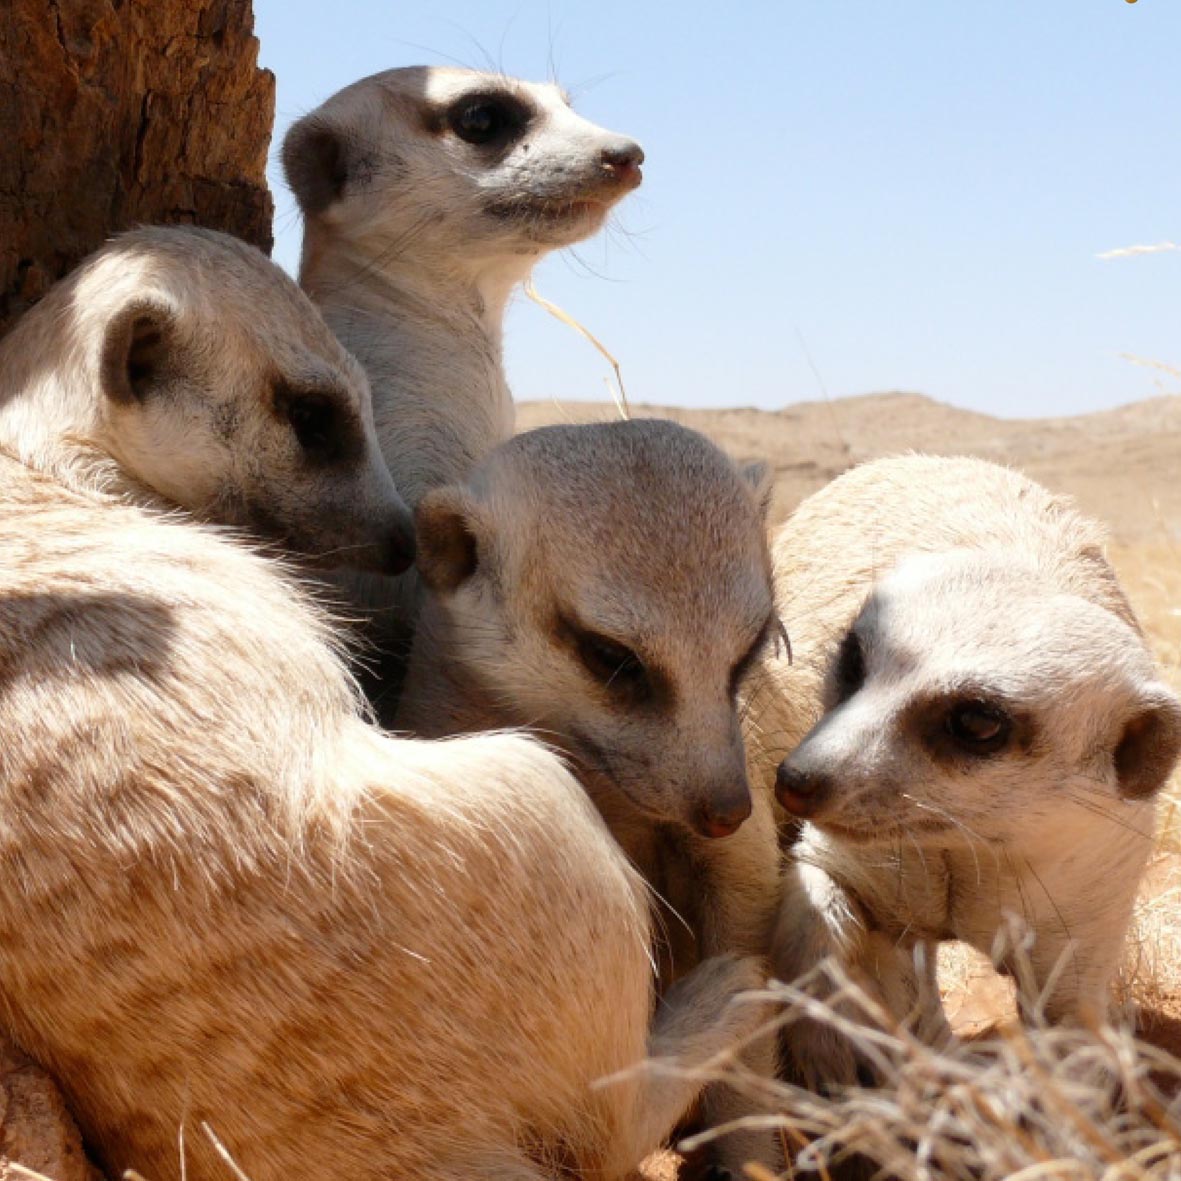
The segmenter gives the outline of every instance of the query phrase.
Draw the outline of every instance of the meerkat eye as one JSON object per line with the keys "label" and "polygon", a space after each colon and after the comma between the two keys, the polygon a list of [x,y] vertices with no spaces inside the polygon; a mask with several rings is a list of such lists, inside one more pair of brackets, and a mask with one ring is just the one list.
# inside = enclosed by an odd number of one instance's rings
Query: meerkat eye
{"label": "meerkat eye", "polygon": [[981,756],[997,753],[1007,744],[1012,730],[1012,721],[1003,710],[988,702],[971,700],[957,703],[949,710],[946,720],[947,731],[961,749],[970,754]]}
{"label": "meerkat eye", "polygon": [[480,146],[506,140],[519,130],[525,121],[524,113],[518,104],[507,99],[486,97],[466,101],[457,106],[450,114],[449,125],[456,136],[467,143]]}
{"label": "meerkat eye", "polygon": [[326,460],[332,458],[341,448],[343,431],[340,412],[333,398],[322,393],[297,391],[280,382],[274,390],[274,405],[279,418],[289,426],[302,450],[310,457]]}
{"label": "meerkat eye", "polygon": [[577,635],[577,651],[580,659],[589,672],[605,686],[632,691],[646,687],[648,680],[647,671],[637,654],[624,645],[596,633],[583,631]]}
{"label": "meerkat eye", "polygon": [[313,397],[299,397],[289,402],[286,411],[287,418],[302,448],[310,452],[322,452],[328,449],[331,442],[335,421],[335,409],[331,402]]}
{"label": "meerkat eye", "polygon": [[855,631],[849,631],[842,642],[837,659],[835,676],[838,699],[838,703],[845,703],[860,690],[866,680],[866,669],[863,648]]}

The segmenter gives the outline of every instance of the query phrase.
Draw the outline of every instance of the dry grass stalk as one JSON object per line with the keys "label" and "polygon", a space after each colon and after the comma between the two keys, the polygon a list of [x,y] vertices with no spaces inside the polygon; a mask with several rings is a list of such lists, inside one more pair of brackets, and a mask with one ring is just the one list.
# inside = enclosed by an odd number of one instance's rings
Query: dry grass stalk
{"label": "dry grass stalk", "polygon": [[[878,1005],[832,963],[793,986],[775,983],[751,1001],[775,1001],[785,1006],[775,1021],[781,1028],[804,1016],[828,1024],[851,1039],[884,1081],[877,1087],[849,1086],[822,1096],[781,1082],[772,1086],[729,1069],[725,1075],[734,1085],[753,1090],[772,1102],[779,1115],[771,1116],[796,1148],[794,1166],[825,1176],[860,1156],[878,1176],[911,1181],[1181,1181],[1181,1060],[1136,1038],[1129,1029],[1106,1025],[1089,1028],[1010,1028],[976,1041],[937,1050],[922,1044],[904,1028],[890,1027]],[[839,1012],[825,1001],[839,1002]]]}
{"label": "dry grass stalk", "polygon": [[630,419],[630,408],[622,377],[621,367],[617,360],[607,349],[588,329],[558,306],[540,295],[530,280],[523,285],[525,295],[561,322],[572,328],[590,342],[608,362],[614,371],[616,387],[609,387],[622,419],[626,420]]}

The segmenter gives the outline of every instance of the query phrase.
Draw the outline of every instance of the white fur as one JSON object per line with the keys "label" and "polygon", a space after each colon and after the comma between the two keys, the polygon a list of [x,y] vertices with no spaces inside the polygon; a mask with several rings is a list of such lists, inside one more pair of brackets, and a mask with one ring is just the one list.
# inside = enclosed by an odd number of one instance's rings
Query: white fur
{"label": "white fur", "polygon": [[[408,68],[378,74],[347,87],[294,125],[283,144],[285,170],[304,213],[305,232],[300,280],[340,339],[365,367],[372,384],[378,439],[396,484],[413,507],[429,488],[464,480],[474,463],[513,433],[513,410],[501,357],[503,316],[510,295],[545,254],[596,232],[613,204],[639,181],[638,164],[617,167],[604,161],[604,152],[639,152],[638,146],[575,115],[558,87],[454,68]],[[447,124],[447,113],[473,95],[505,96],[530,114],[521,134],[495,151],[464,142]],[[398,581],[349,578],[349,596],[375,613],[376,634],[386,639],[409,636],[415,612],[414,579],[409,576]]]}
{"label": "white fur", "polygon": [[[1134,897],[1152,841],[1156,790],[1163,784],[1181,743],[1181,707],[1157,676],[1126,600],[1101,552],[1101,533],[1067,504],[1015,473],[978,461],[911,456],[870,463],[843,476],[800,507],[775,540],[777,591],[793,641],[796,664],[770,659],[750,698],[751,761],[768,790],[777,760],[786,754],[778,779],[779,798],[804,818],[777,938],[777,971],[792,979],[831,950],[879,988],[897,1017],[925,1004],[920,1023],[929,1038],[946,1035],[933,982],[935,942],[963,939],[1021,974],[1008,916],[1032,933],[1028,972],[1019,982],[1023,1005],[1055,1021],[1101,1010],[1120,958]],[[960,701],[1000,703],[1013,722],[1011,739],[997,753],[970,754],[951,737],[951,712]],[[788,1042],[802,1075],[847,1077],[850,1063],[805,1028]],[[864,681],[848,682],[856,661],[847,654],[851,634],[864,664]]]}
{"label": "white fur", "polygon": [[[180,227],[143,229],[121,235],[85,261],[21,319],[0,344],[0,444],[12,454],[66,482],[132,496],[147,490],[206,519],[238,526],[326,564],[402,570],[412,557],[411,522],[377,447],[367,380],[296,285],[258,251],[223,234]],[[283,412],[284,397],[316,397],[331,404],[342,457],[308,455]]]}
{"label": "white fur", "polygon": [[[28,331],[6,356],[19,371],[6,406],[0,460],[0,1020],[53,1076],[107,1173],[213,1181],[226,1172],[202,1126],[207,1123],[252,1181],[310,1177],[536,1180],[568,1175],[618,1180],[665,1137],[696,1094],[697,1083],[639,1067],[648,1055],[696,1067],[748,1030],[752,1017],[727,1007],[732,994],[759,981],[749,962],[721,959],[665,1000],[651,1030],[652,983],[647,892],[576,783],[554,756],[526,737],[498,735],[439,743],[396,741],[368,724],[324,618],[279,568],[210,525],[196,524],[103,448],[106,387],[37,376],[38,362],[80,380],[93,372],[50,348],[39,354]],[[274,355],[246,354],[273,374],[291,363],[343,362],[334,341],[326,355],[305,343],[319,322],[293,287],[290,313],[263,302]],[[211,385],[209,355],[186,346],[168,353],[167,396],[253,413],[256,383]],[[149,268],[122,270],[91,292],[101,261],[65,291],[85,293],[84,304],[59,301],[70,349],[102,333],[85,329],[125,276],[129,293],[143,293]],[[276,444],[254,452],[258,492],[287,493],[289,448]],[[201,284],[210,307],[233,305],[238,275],[211,265]],[[179,255],[194,267],[217,262],[224,243],[185,236]],[[162,245],[157,232],[121,240],[125,258]],[[182,345],[209,324],[186,307],[179,322]]]}

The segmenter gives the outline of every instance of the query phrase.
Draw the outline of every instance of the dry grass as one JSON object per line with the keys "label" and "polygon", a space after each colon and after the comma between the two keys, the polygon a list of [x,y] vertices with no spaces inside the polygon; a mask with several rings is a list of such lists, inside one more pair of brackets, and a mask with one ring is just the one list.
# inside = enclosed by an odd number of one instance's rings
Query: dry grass
{"label": "dry grass", "polygon": [[[777,1114],[765,1118],[779,1128],[793,1156],[792,1173],[808,1172],[818,1179],[880,1176],[906,1181],[1058,1181],[1177,1181],[1181,1176],[1181,1060],[1117,1026],[1023,1030],[1016,1025],[940,1052],[923,1045],[904,1030],[888,1030],[887,1018],[836,966],[826,965],[823,972],[794,986],[776,984],[753,1000],[775,1000],[788,1007],[777,1023],[789,1024],[800,1014],[830,1024],[852,1039],[885,1082],[876,1088],[851,1087],[823,1096],[782,1083],[769,1084],[742,1074],[737,1064],[727,1063],[716,1072],[767,1103]],[[841,1017],[815,996],[835,994],[856,1017]],[[753,1181],[767,1181],[761,1169],[750,1172]]]}

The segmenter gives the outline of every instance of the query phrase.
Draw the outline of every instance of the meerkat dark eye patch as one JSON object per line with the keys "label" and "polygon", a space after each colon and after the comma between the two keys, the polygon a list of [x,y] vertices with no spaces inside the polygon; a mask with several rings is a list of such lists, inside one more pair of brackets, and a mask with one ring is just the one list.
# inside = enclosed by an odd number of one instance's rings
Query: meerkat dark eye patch
{"label": "meerkat dark eye patch", "polygon": [[778,616],[773,613],[767,620],[743,656],[736,662],[731,671],[729,686],[731,697],[735,696],[741,684],[751,670],[755,662],[774,636],[777,641],[782,628],[782,634],[787,635]]}
{"label": "meerkat dark eye patch", "polygon": [[359,458],[364,446],[359,425],[348,407],[328,391],[296,389],[281,381],[274,386],[274,408],[278,417],[288,425],[305,456],[310,460],[322,464],[334,463]]}
{"label": "meerkat dark eye patch", "polygon": [[665,680],[658,671],[649,668],[635,651],[623,643],[575,623],[567,617],[559,617],[557,631],[591,678],[617,699],[631,705],[639,705],[653,702],[661,697]]}
{"label": "meerkat dark eye patch", "polygon": [[1002,708],[991,702],[980,700],[965,700],[953,704],[947,712],[945,725],[948,733],[955,743],[966,753],[978,756],[985,756],[997,753],[1007,746],[1012,732],[1012,720]]}
{"label": "meerkat dark eye patch", "polygon": [[992,694],[973,688],[965,688],[958,692],[918,698],[907,706],[898,723],[902,731],[937,761],[962,767],[968,763],[1000,755],[1015,749],[1029,757],[1037,752],[1037,724],[1033,715]]}
{"label": "meerkat dark eye patch", "polygon": [[854,630],[850,630],[842,641],[836,657],[834,672],[834,680],[837,704],[843,704],[856,694],[864,685],[867,673],[864,652],[860,639]]}
{"label": "meerkat dark eye patch", "polygon": [[524,103],[512,95],[501,93],[485,93],[466,95],[446,109],[445,127],[464,142],[474,146],[503,148],[516,141],[530,123],[530,110]]}

